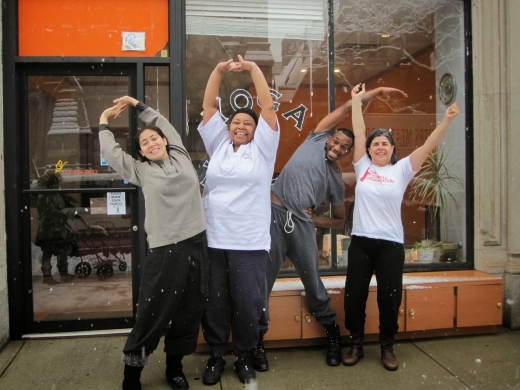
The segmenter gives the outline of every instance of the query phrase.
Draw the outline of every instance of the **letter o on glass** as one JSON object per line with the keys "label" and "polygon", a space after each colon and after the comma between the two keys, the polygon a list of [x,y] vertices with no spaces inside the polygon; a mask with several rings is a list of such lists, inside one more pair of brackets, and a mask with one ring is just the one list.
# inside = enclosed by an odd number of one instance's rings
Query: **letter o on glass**
{"label": "letter o on glass", "polygon": [[[249,92],[243,89],[237,89],[231,94],[230,99],[230,103],[233,110],[235,111],[241,108],[247,108],[252,109],[253,105],[253,100]],[[238,106],[237,101],[240,97],[244,97],[246,99],[247,103],[247,104],[243,106]]]}

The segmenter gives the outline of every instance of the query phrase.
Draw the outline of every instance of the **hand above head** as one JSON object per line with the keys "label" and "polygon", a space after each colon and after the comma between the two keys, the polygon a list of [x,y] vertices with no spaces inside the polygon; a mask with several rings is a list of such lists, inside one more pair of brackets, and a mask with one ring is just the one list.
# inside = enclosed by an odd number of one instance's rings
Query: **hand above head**
{"label": "hand above head", "polygon": [[108,124],[108,119],[111,117],[115,117],[117,105],[115,105],[104,110],[101,115],[100,118],[100,124]]}
{"label": "hand above head", "polygon": [[129,96],[124,96],[122,97],[114,100],[113,102],[117,104],[114,107],[114,111],[113,113],[115,118],[119,117],[124,110],[126,110],[127,106],[130,105],[135,106],[138,104],[138,100]]}
{"label": "hand above head", "polygon": [[234,63],[232,59],[230,59],[227,61],[218,63],[216,67],[216,70],[220,71],[222,73],[229,71],[231,71],[233,66],[234,66]]}
{"label": "hand above head", "polygon": [[238,55],[239,62],[237,63],[238,67],[236,70],[236,71],[240,71],[244,70],[247,71],[251,71],[256,65],[256,63],[251,61],[245,61],[241,55]]}
{"label": "hand above head", "polygon": [[454,103],[448,107],[445,113],[445,118],[450,121],[460,114],[460,110],[456,101],[455,103]]}
{"label": "hand above head", "polygon": [[358,84],[352,88],[351,92],[352,100],[360,100],[364,97],[365,91],[365,85],[364,83],[362,84]]}

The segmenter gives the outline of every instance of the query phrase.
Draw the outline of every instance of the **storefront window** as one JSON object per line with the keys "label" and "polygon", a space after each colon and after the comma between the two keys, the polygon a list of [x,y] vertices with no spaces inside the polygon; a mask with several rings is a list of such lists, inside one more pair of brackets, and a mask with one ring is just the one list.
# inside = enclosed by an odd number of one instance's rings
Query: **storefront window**
{"label": "storefront window", "polygon": [[[466,214],[464,182],[466,161],[465,156],[465,75],[464,8],[463,1],[438,0],[423,2],[404,0],[387,1],[365,0],[338,0],[334,2],[335,24],[334,46],[336,107],[349,100],[352,86],[365,82],[367,90],[382,87],[391,87],[403,90],[409,95],[406,99],[394,96],[373,99],[363,109],[368,133],[376,128],[390,128],[395,139],[398,158],[404,158],[424,142],[443,117],[447,106],[457,100],[462,114],[453,121],[444,138],[408,188],[402,206],[402,214],[408,263],[419,263],[412,246],[419,247],[425,239],[434,242],[433,258],[422,257],[424,263],[465,261]],[[346,187],[345,195],[347,210],[351,209],[354,202],[355,177],[351,161],[342,161],[342,174]],[[410,190],[422,182],[427,195],[414,197]],[[349,217],[344,234],[349,235],[351,227]],[[440,244],[435,247],[435,240],[446,244],[444,251]],[[435,193],[445,192],[443,198],[436,198]],[[432,173],[421,174],[426,169]]]}
{"label": "storefront window", "polygon": [[[463,1],[438,0],[419,3],[407,0],[384,1],[372,0],[336,0],[330,14],[325,1],[287,1],[282,3],[270,0],[240,2],[223,10],[217,1],[188,0],[186,4],[187,14],[186,71],[187,75],[188,147],[203,184],[208,157],[196,129],[201,119],[203,94],[209,75],[217,63],[240,55],[259,64],[272,90],[274,99],[278,105],[281,138],[275,168],[275,179],[294,152],[316,126],[329,112],[329,74],[333,71],[335,108],[349,100],[352,87],[358,83],[365,83],[368,90],[383,86],[398,88],[408,93],[408,98],[396,97],[372,99],[364,108],[367,132],[379,127],[390,128],[396,139],[399,158],[405,157],[423,143],[442,118],[447,107],[452,101],[458,101],[462,114],[454,121],[430,162],[437,164],[442,160],[441,174],[451,178],[444,181],[447,197],[442,201],[426,197],[414,197],[408,190],[403,203],[402,213],[408,262],[413,262],[411,248],[424,241],[453,243],[455,254],[443,258],[439,243],[431,262],[465,260],[465,164],[465,103],[464,12]],[[321,270],[344,270],[348,262],[347,252],[352,228],[355,178],[351,160],[350,155],[342,160],[339,169],[345,185],[346,224],[332,233],[329,229],[316,228]],[[245,74],[225,74],[220,91],[222,115],[229,117],[233,103],[241,107],[248,104],[259,113],[250,78]],[[334,49],[330,51],[327,33],[329,14],[333,15]],[[330,215],[330,206],[324,203],[315,210],[325,216]],[[431,175],[426,174],[413,181],[417,183],[432,179]],[[349,116],[340,126],[352,128]]]}
{"label": "storefront window", "polygon": [[[326,81],[327,61],[314,63],[313,50],[326,50],[322,54],[326,56],[327,10],[326,1],[306,0],[302,1],[290,0],[282,2],[270,0],[236,2],[236,6],[228,6],[223,10],[217,1],[204,1],[188,0],[186,5],[187,11],[187,56],[186,61],[189,132],[188,137],[188,147],[203,184],[208,157],[201,139],[197,131],[201,118],[203,96],[209,76],[217,63],[232,58],[237,60],[239,55],[258,64],[272,90],[273,98],[276,102],[281,135],[274,173],[275,178],[298,147],[315,127],[319,119],[328,113],[327,85]],[[220,90],[222,114],[228,118],[234,107],[248,106],[260,113],[251,78],[245,73],[225,74]],[[318,240],[323,242],[323,235],[330,232],[319,229],[317,233]],[[313,76],[325,81],[324,85],[313,84]],[[329,267],[330,259],[323,257],[321,266]],[[283,268],[292,266],[287,261]],[[230,31],[237,35],[230,36]]]}

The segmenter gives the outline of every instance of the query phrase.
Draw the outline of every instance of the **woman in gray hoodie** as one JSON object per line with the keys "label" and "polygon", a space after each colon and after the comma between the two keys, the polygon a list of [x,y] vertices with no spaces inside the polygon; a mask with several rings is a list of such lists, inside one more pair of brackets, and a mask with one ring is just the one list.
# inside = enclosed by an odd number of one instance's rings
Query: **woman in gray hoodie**
{"label": "woman in gray hoodie", "polygon": [[[140,377],[143,367],[147,365],[149,356],[157,347],[160,339],[171,321],[171,327],[165,337],[166,366],[166,378],[173,389],[188,389],[189,385],[182,371],[182,357],[195,351],[201,318],[203,314],[207,281],[205,217],[201,201],[198,176],[176,130],[162,115],[132,97],[127,96],[114,100],[116,105],[105,110],[100,117],[99,136],[101,153],[110,166],[125,180],[142,188],[146,208],[145,226],[148,242],[148,252],[143,266],[136,321],[124,347],[122,360],[125,364],[123,390],[141,389]],[[140,113],[139,117],[146,125],[136,134],[136,144],[141,159],[136,159],[124,152],[116,141],[108,125],[108,118],[119,116],[129,105],[134,106]]]}

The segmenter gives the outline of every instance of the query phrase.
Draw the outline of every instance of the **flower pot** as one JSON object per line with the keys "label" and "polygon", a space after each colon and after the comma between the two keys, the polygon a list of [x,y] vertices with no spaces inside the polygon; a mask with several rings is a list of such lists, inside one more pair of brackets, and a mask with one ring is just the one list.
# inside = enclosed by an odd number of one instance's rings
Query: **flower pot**
{"label": "flower pot", "polygon": [[418,261],[419,257],[418,258],[419,254],[418,256],[418,250],[410,249],[410,255],[412,260],[414,261]]}
{"label": "flower pot", "polygon": [[450,242],[444,242],[441,244],[442,248],[442,256],[441,254],[440,260],[444,262],[453,262],[457,260],[457,256],[459,249],[459,245],[458,243]]}
{"label": "flower pot", "polygon": [[418,259],[420,263],[430,263],[437,259],[438,259],[438,250],[435,248],[422,248],[418,250]]}

